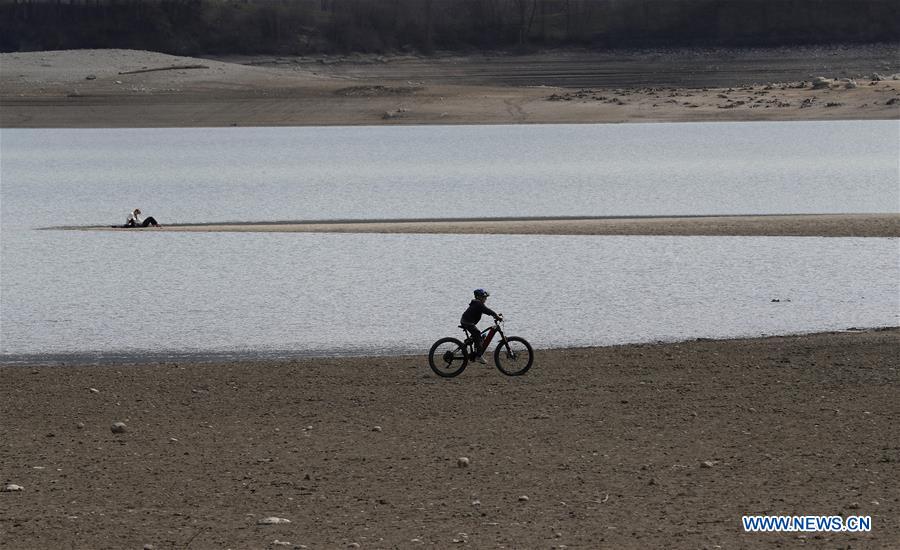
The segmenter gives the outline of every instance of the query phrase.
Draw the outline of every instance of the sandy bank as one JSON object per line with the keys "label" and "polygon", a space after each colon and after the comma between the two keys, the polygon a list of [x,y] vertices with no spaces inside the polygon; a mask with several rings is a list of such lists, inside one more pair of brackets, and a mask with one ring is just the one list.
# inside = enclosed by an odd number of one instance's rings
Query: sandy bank
{"label": "sandy bank", "polygon": [[[570,123],[700,121],[900,119],[900,63],[891,44],[827,49],[605,53],[565,52],[526,56],[485,56],[310,59],[258,59],[208,60],[129,50],[89,50],[0,54],[0,127],[178,127],[322,125]],[[813,87],[816,76],[826,79]]]}
{"label": "sandy bank", "polygon": [[[121,365],[86,367],[0,368],[0,457],[4,481],[22,486],[22,492],[0,492],[0,537],[17,548],[232,548],[274,548],[275,539],[313,548],[412,548],[423,547],[608,548],[795,547],[798,534],[746,534],[739,521],[743,514],[870,515],[871,533],[808,533],[815,546],[888,548],[900,538],[900,448],[892,434],[900,432],[900,329],[775,338],[539,351],[534,369],[524,377],[506,378],[491,366],[472,365],[458,378],[444,381],[430,373],[423,357],[323,359],[264,363]],[[291,522],[263,527],[256,522],[271,515]],[[109,429],[113,421],[126,422],[129,431],[115,436]],[[457,467],[458,457],[469,457],[469,467]]]}
{"label": "sandy bank", "polygon": [[[714,216],[707,217],[567,218],[525,218],[421,220],[307,221],[290,222],[183,224],[165,225],[158,229],[146,229],[150,231],[191,232],[326,232],[349,233],[420,233],[501,234],[588,235],[701,235],[734,236],[816,236],[839,237],[900,237],[900,214],[828,214],[822,215]],[[55,228],[68,230],[135,231],[105,226]]]}

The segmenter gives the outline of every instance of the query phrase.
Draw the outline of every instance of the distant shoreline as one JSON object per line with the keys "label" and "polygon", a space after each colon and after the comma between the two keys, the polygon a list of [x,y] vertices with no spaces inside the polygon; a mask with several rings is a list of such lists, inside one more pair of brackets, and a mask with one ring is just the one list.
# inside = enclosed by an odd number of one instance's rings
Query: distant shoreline
{"label": "distant shoreline", "polygon": [[791,214],[724,216],[623,216],[601,217],[543,217],[372,219],[362,220],[314,220],[177,224],[165,224],[160,228],[135,229],[107,226],[70,226],[41,228],[47,230],[202,232],[309,232],[354,233],[469,234],[597,235],[768,236],[871,237],[900,237],[900,213],[877,214]]}
{"label": "distant shoreline", "polygon": [[470,125],[803,120],[900,120],[900,65],[893,45],[878,44],[828,48],[783,48],[775,50],[682,50],[671,52],[555,52],[521,56],[377,57],[262,59],[242,58],[231,61],[182,57],[137,50],[80,50],[0,54],[0,128],[158,128],[398,125]]}

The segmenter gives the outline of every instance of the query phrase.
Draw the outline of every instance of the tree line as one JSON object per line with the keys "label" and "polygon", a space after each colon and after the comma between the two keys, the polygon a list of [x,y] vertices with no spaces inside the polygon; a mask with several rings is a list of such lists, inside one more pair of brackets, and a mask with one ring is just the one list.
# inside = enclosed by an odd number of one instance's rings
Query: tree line
{"label": "tree line", "polygon": [[891,41],[900,41],[900,3],[896,0],[0,0],[0,51],[100,48],[144,49],[182,55],[221,54],[276,54],[424,52],[509,49],[522,51],[558,47],[627,48],[701,46],[731,47]]}

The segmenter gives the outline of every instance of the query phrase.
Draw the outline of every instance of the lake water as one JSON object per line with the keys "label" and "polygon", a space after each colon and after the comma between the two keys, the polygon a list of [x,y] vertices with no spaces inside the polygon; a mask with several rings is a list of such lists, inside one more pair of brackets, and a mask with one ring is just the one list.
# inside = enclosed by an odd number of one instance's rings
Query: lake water
{"label": "lake water", "polygon": [[488,304],[507,315],[509,331],[544,347],[792,333],[900,324],[900,242],[896,239],[816,238],[278,234],[39,231],[38,226],[118,224],[135,205],[164,223],[317,219],[561,215],[658,215],[870,212],[900,212],[900,179],[897,162],[900,127],[896,121],[854,122],[628,125],[107,130],[3,130],[0,134],[0,362],[177,356],[241,357],[340,354],[423,353],[436,338],[453,332],[474,287],[487,287],[494,293]]}
{"label": "lake water", "polygon": [[0,135],[4,227],[104,223],[123,223],[128,210],[138,206],[164,223],[351,218],[592,215],[665,215],[879,212],[900,210],[897,164],[900,123],[894,121],[496,126],[46,130],[3,130]]}

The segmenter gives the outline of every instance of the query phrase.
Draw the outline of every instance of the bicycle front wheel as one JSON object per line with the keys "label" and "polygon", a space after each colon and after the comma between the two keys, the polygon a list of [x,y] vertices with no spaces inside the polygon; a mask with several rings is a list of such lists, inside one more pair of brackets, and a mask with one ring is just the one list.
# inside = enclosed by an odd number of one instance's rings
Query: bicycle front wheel
{"label": "bicycle front wheel", "polygon": [[464,344],[457,339],[450,337],[439,339],[431,348],[428,359],[431,369],[438,375],[442,377],[454,377],[460,374],[466,367],[468,363],[468,359]]}
{"label": "bicycle front wheel", "polygon": [[523,375],[531,368],[534,358],[534,353],[530,344],[523,338],[514,336],[507,338],[505,342],[501,342],[494,351],[494,362],[498,369],[505,375],[512,376]]}

